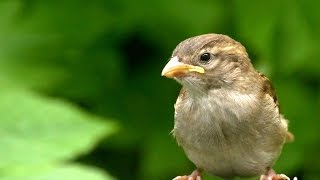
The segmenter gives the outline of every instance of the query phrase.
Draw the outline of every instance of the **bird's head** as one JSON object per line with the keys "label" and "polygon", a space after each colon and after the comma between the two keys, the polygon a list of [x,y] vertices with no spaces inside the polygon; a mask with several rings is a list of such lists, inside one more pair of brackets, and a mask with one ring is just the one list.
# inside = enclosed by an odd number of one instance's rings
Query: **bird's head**
{"label": "bird's head", "polygon": [[169,61],[163,69],[162,72],[162,76],[175,79],[185,87],[185,88],[197,91],[202,91],[214,88],[218,88],[231,86],[235,81],[239,80],[245,76],[247,71],[252,68],[248,55],[244,47],[238,42],[225,35],[215,34],[207,34],[203,35],[197,36],[182,41],[175,49]]}

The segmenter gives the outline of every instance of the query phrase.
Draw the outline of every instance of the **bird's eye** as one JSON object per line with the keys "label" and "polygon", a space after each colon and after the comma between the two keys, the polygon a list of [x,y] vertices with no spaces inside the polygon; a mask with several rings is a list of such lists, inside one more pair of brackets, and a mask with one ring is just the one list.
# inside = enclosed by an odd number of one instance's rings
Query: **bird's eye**
{"label": "bird's eye", "polygon": [[205,63],[209,61],[211,58],[211,57],[210,53],[203,53],[202,55],[201,53],[200,60],[200,61]]}

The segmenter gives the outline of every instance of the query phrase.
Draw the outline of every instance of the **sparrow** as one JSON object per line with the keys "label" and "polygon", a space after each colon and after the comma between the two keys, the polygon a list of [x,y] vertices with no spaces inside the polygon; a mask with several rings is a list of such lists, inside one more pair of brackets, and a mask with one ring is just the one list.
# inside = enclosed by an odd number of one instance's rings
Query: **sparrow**
{"label": "sparrow", "polygon": [[175,104],[174,127],[172,132],[178,143],[183,149],[188,158],[196,165],[197,169],[189,176],[177,176],[174,180],[200,180],[202,170],[224,179],[233,179],[237,177],[251,177],[261,175],[260,180],[280,180],[289,178],[282,174],[276,174],[272,168],[279,156],[285,143],[293,140],[293,136],[288,130],[288,121],[280,114],[278,100],[270,80],[264,75],[256,70],[251,63],[245,48],[242,44],[225,35],[219,34],[204,34],[184,40],[175,48],[169,61],[162,70],[162,76],[174,79],[181,84],[182,88]]}

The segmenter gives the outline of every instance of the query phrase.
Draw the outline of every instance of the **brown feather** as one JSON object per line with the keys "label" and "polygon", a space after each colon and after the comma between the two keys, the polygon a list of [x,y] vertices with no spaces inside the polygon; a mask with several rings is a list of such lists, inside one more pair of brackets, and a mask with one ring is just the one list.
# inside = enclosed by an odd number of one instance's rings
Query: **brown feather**
{"label": "brown feather", "polygon": [[273,99],[278,108],[280,109],[278,99],[274,88],[273,87],[273,86],[270,80],[263,74],[259,72],[259,74],[261,78],[263,81],[263,86],[262,88],[263,92],[271,96]]}

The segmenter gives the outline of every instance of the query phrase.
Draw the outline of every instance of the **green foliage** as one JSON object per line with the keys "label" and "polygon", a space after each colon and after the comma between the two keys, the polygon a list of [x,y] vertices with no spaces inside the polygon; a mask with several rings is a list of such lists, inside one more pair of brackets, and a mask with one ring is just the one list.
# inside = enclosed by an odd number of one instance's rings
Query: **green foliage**
{"label": "green foliage", "polygon": [[[319,7],[320,3],[311,0],[301,1],[223,1],[219,0],[187,1],[180,0],[174,1],[165,0],[161,1],[97,0],[66,0],[62,2],[34,0],[2,0],[0,6],[0,179],[95,179],[110,179],[103,169],[119,179],[169,179],[177,175],[190,173],[194,167],[188,160],[169,134],[173,125],[173,105],[179,90],[179,85],[171,80],[160,77],[161,71],[175,46],[182,40],[194,35],[212,32],[226,34],[243,43],[247,48],[253,64],[273,81],[279,97],[282,112],[290,121],[290,129],[295,135],[295,142],[285,146],[283,153],[276,165],[275,170],[304,179],[320,179],[320,162],[313,157],[319,157],[320,127],[317,123],[320,106],[320,50],[318,44],[320,40]],[[117,127],[114,123],[119,123],[122,128],[116,131]],[[115,132],[112,138],[104,139]]]}
{"label": "green foliage", "polygon": [[74,163],[70,165],[66,164],[67,165],[60,165],[46,164],[39,166],[27,167],[23,167],[20,169],[12,171],[4,176],[0,176],[2,180],[55,180],[59,179],[82,180],[114,180],[114,178],[104,172],[103,171],[96,168],[88,167],[82,165],[74,164]]}
{"label": "green foliage", "polygon": [[0,177],[9,179],[18,175],[26,179],[53,179],[65,178],[70,179],[77,179],[85,177],[90,177],[98,179],[103,179],[103,173],[92,173],[96,170],[75,165],[65,162],[81,154],[86,153],[95,146],[98,140],[114,132],[116,127],[114,123],[108,122],[104,122],[100,119],[93,117],[81,112],[77,109],[69,104],[58,100],[48,99],[26,91],[11,89],[2,89],[0,92],[0,112],[1,116],[0,123],[1,127],[0,132],[0,143],[1,149],[0,156],[1,160],[0,165]]}

